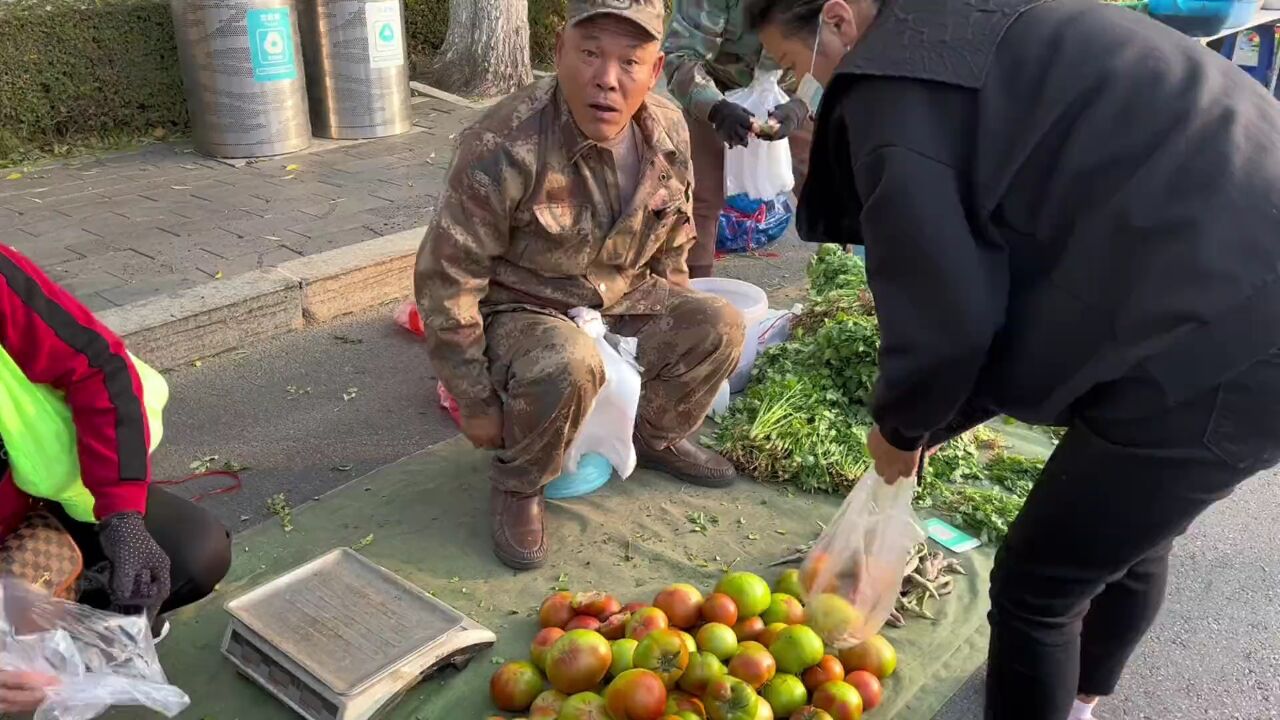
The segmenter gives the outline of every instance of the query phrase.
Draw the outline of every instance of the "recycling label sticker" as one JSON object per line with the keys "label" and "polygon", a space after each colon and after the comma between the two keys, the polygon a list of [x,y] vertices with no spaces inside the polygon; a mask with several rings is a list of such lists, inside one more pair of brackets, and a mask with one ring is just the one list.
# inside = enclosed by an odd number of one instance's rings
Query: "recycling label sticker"
{"label": "recycling label sticker", "polygon": [[365,4],[370,62],[370,67],[377,68],[396,67],[404,64],[405,57],[402,33],[401,13],[399,0],[377,0]]}
{"label": "recycling label sticker", "polygon": [[296,79],[297,71],[294,51],[293,29],[289,7],[252,9],[246,11],[251,64],[255,81],[262,82]]}

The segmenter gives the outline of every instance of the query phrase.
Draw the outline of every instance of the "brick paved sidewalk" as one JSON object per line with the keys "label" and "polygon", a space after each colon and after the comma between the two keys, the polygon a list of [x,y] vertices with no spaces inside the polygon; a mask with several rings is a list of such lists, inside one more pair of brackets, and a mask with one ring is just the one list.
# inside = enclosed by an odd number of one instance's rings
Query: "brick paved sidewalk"
{"label": "brick paved sidewalk", "polygon": [[317,140],[322,148],[236,167],[195,154],[188,144],[165,144],[126,154],[33,170],[17,180],[0,179],[0,240],[25,253],[93,309],[101,310],[192,287],[206,282],[423,225],[433,211],[452,155],[456,134],[480,113],[433,98],[416,99],[414,131],[394,138],[336,144]]}

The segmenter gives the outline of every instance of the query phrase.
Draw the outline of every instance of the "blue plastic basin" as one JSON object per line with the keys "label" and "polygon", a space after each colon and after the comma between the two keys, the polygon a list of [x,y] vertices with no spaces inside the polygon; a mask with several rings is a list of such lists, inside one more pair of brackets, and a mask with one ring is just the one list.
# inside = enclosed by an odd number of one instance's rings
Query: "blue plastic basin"
{"label": "blue plastic basin", "polygon": [[1261,0],[1150,0],[1148,10],[1152,17],[1190,36],[1199,37],[1213,36],[1228,28],[1246,26],[1261,6]]}
{"label": "blue plastic basin", "polygon": [[592,493],[605,485],[613,475],[613,468],[607,459],[597,453],[587,453],[579,460],[577,472],[571,473],[563,473],[544,488],[545,497],[554,500],[578,497]]}

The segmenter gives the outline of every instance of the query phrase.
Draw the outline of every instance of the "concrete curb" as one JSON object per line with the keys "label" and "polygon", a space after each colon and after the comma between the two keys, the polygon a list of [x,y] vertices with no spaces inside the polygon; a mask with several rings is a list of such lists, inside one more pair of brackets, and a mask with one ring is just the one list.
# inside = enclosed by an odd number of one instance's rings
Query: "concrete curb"
{"label": "concrete curb", "polygon": [[157,369],[169,369],[301,328],[310,323],[320,323],[397,299],[411,297],[414,256],[426,228],[420,227],[217,281],[173,294],[151,298],[100,313],[98,318],[124,339],[132,352]]}

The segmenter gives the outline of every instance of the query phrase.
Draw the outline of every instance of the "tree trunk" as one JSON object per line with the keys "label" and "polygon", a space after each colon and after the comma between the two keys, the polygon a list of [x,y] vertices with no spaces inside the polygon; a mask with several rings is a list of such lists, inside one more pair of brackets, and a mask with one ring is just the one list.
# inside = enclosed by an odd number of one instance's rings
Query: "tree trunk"
{"label": "tree trunk", "polygon": [[528,84],[532,79],[532,66],[530,58],[530,35],[527,0],[450,0],[448,29],[443,45],[426,72],[426,80],[433,86],[464,97],[481,98],[506,94]]}

